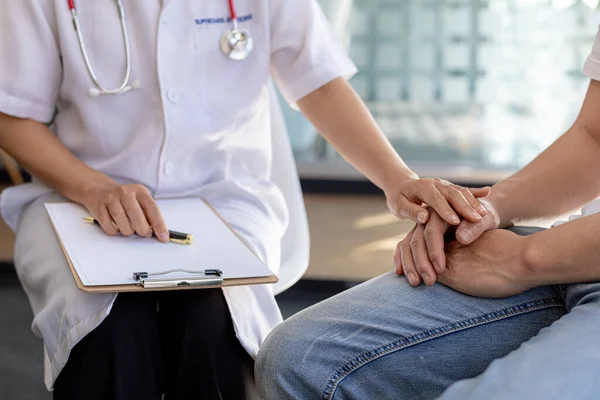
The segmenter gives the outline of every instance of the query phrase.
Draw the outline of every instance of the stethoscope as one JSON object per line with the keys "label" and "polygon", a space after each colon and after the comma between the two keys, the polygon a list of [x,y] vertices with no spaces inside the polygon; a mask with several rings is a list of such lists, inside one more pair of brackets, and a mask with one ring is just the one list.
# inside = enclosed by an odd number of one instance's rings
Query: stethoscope
{"label": "stethoscope", "polygon": [[[125,11],[121,0],[115,0],[118,9],[123,39],[125,47],[126,67],[125,75],[121,84],[118,88],[112,89],[105,88],[99,81],[92,65],[90,61],[86,46],[82,35],[82,31],[74,0],[67,0],[69,9],[71,13],[81,52],[89,74],[95,86],[89,89],[90,96],[94,96],[116,94],[122,94],[141,87],[137,80],[131,82],[131,53]],[[220,45],[222,52],[232,60],[239,61],[243,60],[250,54],[253,49],[253,40],[247,31],[238,28],[238,22],[234,4],[234,0],[228,0],[231,22],[233,26],[222,34],[220,41]]]}
{"label": "stethoscope", "polygon": [[228,0],[232,28],[225,31],[221,37],[220,43],[222,52],[231,59],[237,61],[244,60],[251,52],[253,48],[253,40],[247,31],[238,28],[237,14],[235,9],[234,0]]}

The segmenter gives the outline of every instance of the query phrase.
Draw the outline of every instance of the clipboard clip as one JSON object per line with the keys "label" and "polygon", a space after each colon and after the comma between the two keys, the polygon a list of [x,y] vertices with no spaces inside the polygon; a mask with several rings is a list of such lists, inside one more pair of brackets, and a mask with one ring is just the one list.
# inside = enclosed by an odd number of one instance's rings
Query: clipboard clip
{"label": "clipboard clip", "polygon": [[[159,289],[186,287],[197,287],[219,285],[223,284],[223,274],[221,270],[216,269],[212,269],[201,271],[196,271],[181,269],[174,269],[158,273],[137,272],[133,274],[133,278],[136,284],[143,286],[146,289]],[[164,279],[149,279],[152,277],[170,274],[173,273],[185,273],[194,276],[188,279],[184,278]]]}

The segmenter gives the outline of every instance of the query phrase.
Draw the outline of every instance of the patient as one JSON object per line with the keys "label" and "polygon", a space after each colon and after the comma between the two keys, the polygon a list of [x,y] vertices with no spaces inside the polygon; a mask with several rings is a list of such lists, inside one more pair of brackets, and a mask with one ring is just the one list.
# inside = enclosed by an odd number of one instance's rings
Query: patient
{"label": "patient", "polygon": [[[462,222],[454,233],[439,216],[433,215],[427,225],[417,225],[398,246],[394,259],[396,272],[381,276],[298,314],[275,329],[261,349],[256,366],[257,380],[263,398],[270,399],[503,399],[599,399],[600,393],[600,200],[585,207],[581,215],[547,230],[528,228],[508,228],[520,221],[561,216],[600,197],[600,33],[583,72],[592,79],[581,113],[571,129],[522,171],[493,187],[492,194],[483,200],[489,212],[480,223]],[[444,235],[452,238],[444,244]]]}

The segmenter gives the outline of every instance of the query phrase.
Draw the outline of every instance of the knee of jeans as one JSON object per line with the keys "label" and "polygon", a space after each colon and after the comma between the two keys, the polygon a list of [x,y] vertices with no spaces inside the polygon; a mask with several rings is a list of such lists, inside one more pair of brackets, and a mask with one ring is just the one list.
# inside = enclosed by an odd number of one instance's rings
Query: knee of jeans
{"label": "knee of jeans", "polygon": [[292,369],[290,365],[290,358],[292,357],[293,347],[288,345],[292,339],[284,323],[273,330],[261,346],[255,362],[255,376],[258,389],[263,399],[269,399],[276,398],[280,390],[280,387],[283,380],[289,380],[288,375],[292,373]]}
{"label": "knee of jeans", "polygon": [[256,359],[255,368],[256,383],[261,398],[266,400],[275,399],[279,400],[305,398],[317,398],[310,391],[315,389],[308,384],[309,378],[301,376],[307,368],[298,368],[303,357],[302,350],[305,346],[304,340],[307,336],[308,332],[299,325],[291,321],[286,321],[280,325],[270,334],[262,345]]}

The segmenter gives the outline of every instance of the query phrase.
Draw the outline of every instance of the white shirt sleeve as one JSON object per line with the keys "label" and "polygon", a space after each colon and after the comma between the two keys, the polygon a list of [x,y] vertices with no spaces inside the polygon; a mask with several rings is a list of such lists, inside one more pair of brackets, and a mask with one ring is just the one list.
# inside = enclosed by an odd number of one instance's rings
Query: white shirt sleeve
{"label": "white shirt sleeve", "polygon": [[0,0],[0,112],[21,118],[33,119],[43,123],[49,123],[54,115],[62,75],[60,59],[56,36],[56,21],[53,7],[54,1],[24,1]]}
{"label": "white shirt sleeve", "polygon": [[349,78],[358,71],[341,43],[335,36],[332,28],[321,9],[315,0],[271,0],[271,68],[273,77],[285,98],[291,104],[302,98],[333,80],[340,77]]}
{"label": "white shirt sleeve", "polygon": [[583,73],[590,78],[594,80],[600,81],[600,29],[594,41],[592,52],[587,59],[583,69]]}

